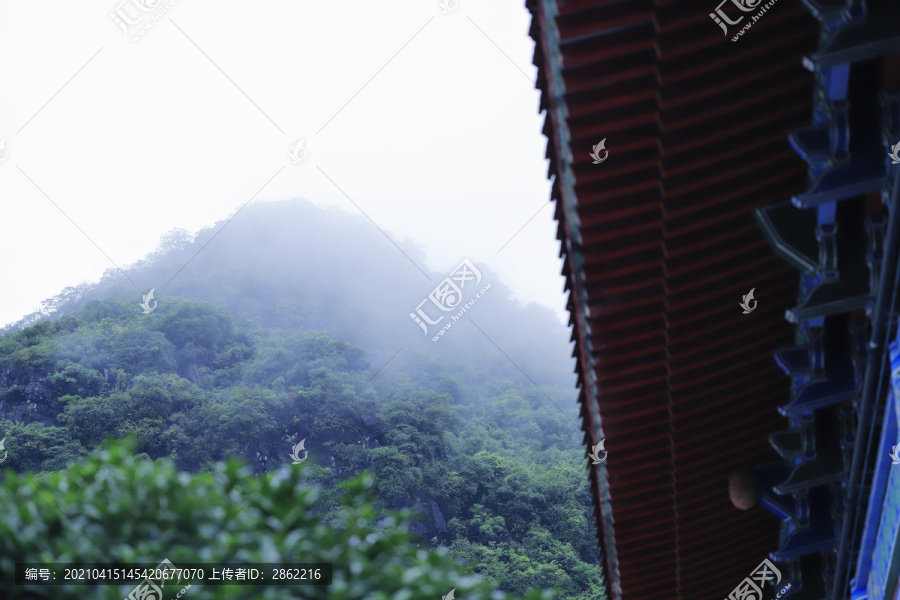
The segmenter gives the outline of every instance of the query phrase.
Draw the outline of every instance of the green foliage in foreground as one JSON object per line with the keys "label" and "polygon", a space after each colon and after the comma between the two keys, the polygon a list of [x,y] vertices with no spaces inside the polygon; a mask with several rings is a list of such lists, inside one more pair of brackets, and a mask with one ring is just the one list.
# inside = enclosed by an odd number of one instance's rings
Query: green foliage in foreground
{"label": "green foliage in foreground", "polygon": [[[454,588],[460,600],[513,598],[494,590],[488,583],[458,573],[458,568],[445,552],[420,550],[407,530],[410,514],[398,511],[376,524],[372,477],[365,472],[341,484],[337,527],[324,524],[315,512],[326,495],[304,481],[305,465],[295,465],[256,479],[235,459],[216,466],[212,472],[195,475],[177,471],[171,459],[150,462],[133,457],[133,444],[113,442],[104,450],[65,471],[39,475],[20,475],[7,471],[0,493],[4,509],[0,515],[0,581],[6,598],[62,599],[123,599],[134,585],[45,587],[11,585],[16,560],[40,562],[151,563],[155,565],[167,557],[173,564],[206,563],[211,567],[228,562],[331,562],[335,571],[330,587],[296,586],[215,586],[195,584],[182,595],[192,600],[253,598],[264,599],[309,598],[389,600],[438,599]],[[536,590],[520,596],[526,600],[547,600],[553,596]],[[167,586],[167,600],[181,591]]]}

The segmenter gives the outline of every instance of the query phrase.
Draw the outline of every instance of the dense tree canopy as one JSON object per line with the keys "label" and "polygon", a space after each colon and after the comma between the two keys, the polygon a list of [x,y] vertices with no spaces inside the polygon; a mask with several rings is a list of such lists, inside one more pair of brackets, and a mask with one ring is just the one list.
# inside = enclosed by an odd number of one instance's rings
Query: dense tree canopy
{"label": "dense tree canopy", "polygon": [[[0,573],[5,599],[122,600],[137,583],[96,586],[70,586],[12,585],[15,561],[141,564],[157,565],[165,558],[176,566],[201,562],[208,570],[228,563],[332,563],[333,577],[331,586],[216,586],[194,582],[184,593],[186,598],[218,600],[311,598],[393,600],[399,598],[439,598],[455,588],[457,595],[470,599],[512,600],[512,596],[497,594],[491,582],[462,575],[446,551],[422,551],[409,531],[409,512],[380,513],[373,507],[372,478],[365,473],[341,484],[340,490],[323,495],[309,482],[307,465],[284,467],[259,479],[235,461],[217,465],[210,473],[192,475],[178,472],[170,459],[153,462],[132,457],[129,446],[116,443],[84,462],[39,478],[10,473],[0,487],[0,496],[11,509],[0,514]],[[535,590],[514,596],[526,600],[549,600],[552,595]],[[331,495],[333,519],[326,525],[318,516]],[[165,593],[177,593],[190,580],[163,587]]]}
{"label": "dense tree canopy", "polygon": [[[0,570],[8,575],[14,557],[67,561],[109,560],[90,540],[122,560],[192,562],[289,555],[299,549],[334,563],[341,576],[323,598],[441,597],[455,586],[458,597],[487,598],[491,587],[524,598],[532,587],[559,589],[561,598],[592,600],[604,598],[576,413],[569,389],[463,365],[447,363],[410,351],[386,368],[381,360],[374,366],[363,349],[319,331],[268,328],[235,319],[221,309],[194,300],[169,298],[165,307],[145,316],[134,302],[92,301],[79,312],[0,337],[0,407],[8,413],[0,426],[8,456],[2,494],[6,507],[0,528]],[[208,528],[222,521],[215,507],[230,510],[239,504],[230,490],[247,499],[250,483],[263,490],[213,545],[200,543]],[[390,525],[393,510],[411,508],[420,515],[408,534]],[[137,459],[116,448],[89,459],[108,439],[132,436]],[[306,453],[303,484],[292,479],[291,450],[303,440]],[[470,585],[453,574],[452,557],[466,574],[481,574],[486,582]],[[335,491],[350,480],[350,489],[364,496],[372,492],[371,505]],[[208,588],[203,597],[230,598],[239,593]],[[237,457],[249,465],[246,472],[223,463]],[[35,508],[26,514],[13,509],[27,498]],[[297,597],[269,590],[253,597]],[[39,482],[15,473],[40,472]],[[70,597],[55,592],[28,597]],[[90,537],[74,534],[74,523]],[[416,546],[438,553],[420,554]]]}

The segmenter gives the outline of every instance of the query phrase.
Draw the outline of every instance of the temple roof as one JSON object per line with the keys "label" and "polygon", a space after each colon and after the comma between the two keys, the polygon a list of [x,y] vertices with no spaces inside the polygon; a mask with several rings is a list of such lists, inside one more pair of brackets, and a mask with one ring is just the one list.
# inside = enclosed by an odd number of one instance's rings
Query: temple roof
{"label": "temple roof", "polygon": [[[716,2],[641,0],[609,1],[528,0],[544,124],[570,315],[587,448],[605,439],[607,462],[589,467],[601,548],[611,597],[650,600],[725,597],[778,543],[778,521],[758,506],[742,513],[729,500],[728,475],[778,458],[767,441],[784,423],[776,408],[789,402],[790,382],[771,358],[779,347],[793,345],[794,328],[783,317],[797,303],[797,272],[775,255],[752,216],[754,209],[789,200],[806,189],[806,164],[790,149],[790,131],[811,121],[813,77],[803,66],[803,57],[815,51],[817,24],[801,3],[777,2],[734,43],[710,17]],[[758,308],[746,315],[739,305],[752,288]],[[604,139],[607,158],[596,165],[589,153]]]}

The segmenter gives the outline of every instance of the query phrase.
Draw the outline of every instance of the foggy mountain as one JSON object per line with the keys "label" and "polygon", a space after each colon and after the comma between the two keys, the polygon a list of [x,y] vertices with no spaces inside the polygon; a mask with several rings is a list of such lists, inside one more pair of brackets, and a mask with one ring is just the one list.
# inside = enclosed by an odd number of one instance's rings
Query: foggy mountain
{"label": "foggy mountain", "polygon": [[[44,303],[41,310],[0,331],[9,333],[42,318],[74,313],[90,301],[105,299],[131,300],[139,313],[141,298],[153,288],[159,311],[165,313],[167,297],[189,298],[214,304],[234,317],[246,319],[262,327],[311,331],[326,330],[330,336],[364,347],[373,363],[383,364],[402,348],[397,363],[421,353],[434,360],[526,376],[537,383],[574,387],[573,362],[569,333],[549,309],[533,304],[524,306],[512,300],[510,290],[484,265],[475,264],[482,278],[478,288],[491,287],[437,343],[431,339],[449,317],[425,334],[409,315],[450,272],[427,272],[424,251],[412,241],[395,244],[363,215],[350,215],[336,208],[320,208],[300,199],[272,203],[252,203],[232,217],[200,231],[193,240],[184,230],[174,230],[162,238],[155,253],[132,265],[122,267],[129,277],[112,267],[98,283],[69,288]],[[431,308],[434,320],[441,313]]]}
{"label": "foggy mountain", "polygon": [[[100,282],[67,289],[0,336],[0,438],[5,442],[0,496],[14,504],[31,489],[15,477],[32,471],[49,499],[24,527],[14,510],[0,520],[0,531],[39,531],[23,542],[16,534],[0,535],[0,556],[61,556],[78,543],[80,560],[115,562],[154,541],[153,555],[168,555],[171,535],[192,559],[232,561],[246,544],[205,544],[209,528],[242,528],[250,546],[279,547],[266,560],[296,561],[301,538],[304,559],[334,564],[337,579],[359,581],[357,541],[392,534],[391,560],[403,563],[412,546],[445,554],[439,567],[428,557],[428,579],[480,589],[483,598],[496,589],[530,599],[542,596],[538,588],[558,587],[571,600],[605,600],[597,550],[567,334],[549,309],[513,303],[508,290],[487,267],[463,261],[442,273],[422,273],[423,251],[410,242],[398,247],[366,219],[296,200],[251,206],[192,238],[179,230],[164,237],[155,253],[122,272],[109,270]],[[289,479],[296,487],[260,495],[257,510],[244,513],[227,490],[272,485]],[[85,545],[79,529],[53,526],[63,496],[72,513],[92,518],[93,544]],[[372,587],[388,588],[395,583],[381,568],[364,571]],[[391,510],[411,509],[404,528],[391,528]],[[130,505],[149,488],[157,495],[135,512]],[[457,569],[487,578],[484,586],[451,573]],[[361,503],[366,519],[348,516],[346,506]],[[230,510],[251,520],[217,522]],[[212,487],[209,477],[224,470],[233,474]],[[298,526],[298,513],[325,526]],[[353,526],[368,519],[372,528],[355,535]],[[297,493],[306,499],[304,512],[294,509]],[[116,478],[94,482],[98,468]],[[254,520],[261,510],[269,514],[263,528]],[[133,451],[121,449],[125,438],[133,439]],[[409,314],[427,320],[427,333]],[[238,475],[235,457],[249,468]],[[386,557],[382,546],[372,556]]]}

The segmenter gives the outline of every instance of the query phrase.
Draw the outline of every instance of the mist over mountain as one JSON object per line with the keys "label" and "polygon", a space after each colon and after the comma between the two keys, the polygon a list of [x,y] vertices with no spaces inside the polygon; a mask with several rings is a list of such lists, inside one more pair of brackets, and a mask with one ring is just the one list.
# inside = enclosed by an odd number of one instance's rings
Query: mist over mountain
{"label": "mist over mountain", "polygon": [[[427,302],[432,318],[447,315],[440,324],[429,326],[427,336],[410,316],[456,265],[450,265],[446,272],[430,272],[425,266],[425,251],[414,242],[393,240],[363,215],[350,215],[336,208],[319,208],[301,199],[251,204],[231,217],[203,230],[194,237],[182,230],[174,230],[161,239],[156,252],[120,271],[111,267],[98,283],[69,288],[43,304],[42,309],[0,332],[12,332],[43,318],[75,313],[91,301],[113,299],[132,302],[137,315],[141,313],[141,298],[153,288],[158,311],[164,313],[171,298],[188,298],[210,303],[237,317],[263,327],[304,331],[327,331],[331,336],[365,348],[374,364],[382,365],[398,352],[397,365],[417,354],[423,359],[525,376],[537,383],[575,387],[569,333],[550,310],[532,303],[526,306],[512,300],[509,288],[485,265],[473,263],[482,275],[477,288],[491,287],[436,343],[431,338],[457,311],[442,314]],[[467,259],[461,246],[459,261]]]}
{"label": "mist over mountain", "polygon": [[[404,546],[390,550],[402,561],[412,545],[445,555],[439,569],[435,556],[416,555],[420,572],[463,589],[468,580],[440,569],[482,576],[481,598],[498,589],[521,598],[542,596],[532,588],[558,588],[571,600],[606,600],[594,531],[568,334],[549,309],[517,304],[493,272],[462,257],[444,273],[423,272],[424,252],[412,242],[398,246],[366,218],[294,200],[250,206],[192,238],[180,230],[164,236],[156,252],[122,271],[109,270],[100,282],[67,289],[0,335],[0,438],[8,452],[0,478],[0,496],[12,499],[32,489],[15,477],[31,472],[44,485],[45,511],[23,526],[14,510],[0,520],[0,531],[36,531],[26,544],[0,549],[0,556],[67,556],[84,539],[76,529],[53,530],[54,508],[65,501],[73,514],[91,515],[95,544],[78,550],[81,560],[132,560],[138,547],[153,556],[170,554],[166,540],[174,536],[190,561],[209,554],[204,535],[183,536],[183,530],[243,507],[224,491],[195,497],[178,486],[207,490],[212,480],[234,458],[247,466],[240,488],[292,479],[294,491],[274,487],[261,501],[271,513],[262,529],[252,520],[243,524],[242,543],[213,545],[222,562],[244,555],[242,547],[277,547],[279,558],[295,561],[298,547],[318,547],[344,581],[358,580],[359,551],[346,512],[353,505],[366,512],[374,530],[361,536],[375,541],[390,528],[392,510],[411,509],[413,520],[390,535]],[[155,500],[136,511],[130,509],[135,478],[154,479]],[[308,495],[307,510],[323,528],[297,527],[296,494]],[[372,586],[394,590],[396,580],[376,565],[364,571]],[[94,490],[94,471],[112,469],[118,483]],[[128,437],[134,456],[117,444]],[[112,515],[109,506],[130,508]]]}

